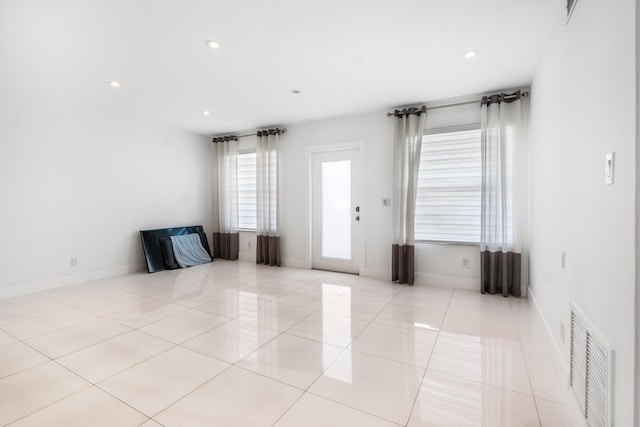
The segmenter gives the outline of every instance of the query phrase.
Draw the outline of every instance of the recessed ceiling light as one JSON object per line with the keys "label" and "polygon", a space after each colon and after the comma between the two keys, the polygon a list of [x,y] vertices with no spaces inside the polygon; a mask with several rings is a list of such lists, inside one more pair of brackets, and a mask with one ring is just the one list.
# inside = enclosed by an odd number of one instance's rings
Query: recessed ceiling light
{"label": "recessed ceiling light", "polygon": [[464,57],[467,59],[470,59],[474,57],[478,54],[478,51],[472,50],[464,53]]}
{"label": "recessed ceiling light", "polygon": [[290,91],[294,94],[300,94],[301,92],[301,90],[299,89],[293,89]]}
{"label": "recessed ceiling light", "polygon": [[115,81],[108,81],[108,84],[111,86],[116,88],[121,86],[119,82]]}
{"label": "recessed ceiling light", "polygon": [[203,110],[201,113],[203,114],[201,115],[208,116],[210,115],[210,112],[207,110]]}
{"label": "recessed ceiling light", "polygon": [[213,49],[217,49],[221,46],[220,45],[217,41],[211,40],[207,40],[205,43],[207,46]]}

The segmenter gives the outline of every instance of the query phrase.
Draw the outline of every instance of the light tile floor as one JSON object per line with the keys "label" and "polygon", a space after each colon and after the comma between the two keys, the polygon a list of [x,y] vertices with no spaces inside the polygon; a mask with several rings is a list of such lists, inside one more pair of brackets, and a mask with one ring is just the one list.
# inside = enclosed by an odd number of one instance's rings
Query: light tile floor
{"label": "light tile floor", "polygon": [[60,288],[0,301],[0,425],[23,426],[305,426],[440,427],[481,426],[492,427],[571,426],[566,391],[553,368],[537,316],[528,301],[440,287],[411,287],[355,276],[319,271],[257,266],[249,263],[217,261],[208,265],[151,274],[136,274]]}

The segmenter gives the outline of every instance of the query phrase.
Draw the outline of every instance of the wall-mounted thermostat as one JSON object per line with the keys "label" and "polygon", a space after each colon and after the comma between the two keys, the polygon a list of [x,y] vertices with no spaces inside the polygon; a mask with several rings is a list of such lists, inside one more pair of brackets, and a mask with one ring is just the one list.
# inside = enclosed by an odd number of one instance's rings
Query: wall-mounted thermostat
{"label": "wall-mounted thermostat", "polygon": [[605,159],[605,184],[613,184],[614,168],[615,152],[611,152],[606,154]]}

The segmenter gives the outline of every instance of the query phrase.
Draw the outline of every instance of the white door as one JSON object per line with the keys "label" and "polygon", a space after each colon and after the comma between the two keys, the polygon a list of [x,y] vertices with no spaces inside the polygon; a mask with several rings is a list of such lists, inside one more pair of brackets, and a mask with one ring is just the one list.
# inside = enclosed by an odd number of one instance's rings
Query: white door
{"label": "white door", "polygon": [[312,268],[333,271],[359,274],[360,255],[359,240],[360,222],[362,213],[359,205],[360,189],[360,153],[358,148],[347,149],[312,153]]}

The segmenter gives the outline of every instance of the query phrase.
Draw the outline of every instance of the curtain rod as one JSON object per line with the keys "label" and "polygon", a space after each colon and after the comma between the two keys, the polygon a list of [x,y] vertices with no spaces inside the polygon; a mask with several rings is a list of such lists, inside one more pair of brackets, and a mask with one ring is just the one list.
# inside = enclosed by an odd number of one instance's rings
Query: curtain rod
{"label": "curtain rod", "polygon": [[[248,137],[253,136],[257,136],[259,132],[264,132],[266,131],[257,131],[254,133],[239,135],[229,135],[212,137],[212,142],[214,143],[228,141],[233,140],[237,141],[239,137],[240,138]],[[275,130],[279,133],[277,134],[282,134],[287,133],[287,129],[285,128],[281,129],[277,128]]]}
{"label": "curtain rod", "polygon": [[[234,135],[238,138],[240,138],[252,136],[257,136],[257,132],[253,133],[240,135]],[[283,133],[287,133],[287,129],[285,128],[281,129],[279,129],[280,133],[285,134]]]}
{"label": "curtain rod", "polygon": [[[481,98],[480,100],[476,100],[456,103],[440,105],[438,106],[428,107],[425,109],[430,110],[460,106],[480,103],[482,102]],[[395,115],[395,111],[393,112],[388,112],[386,117],[391,117]],[[504,97],[509,99],[514,97],[518,95],[508,95]],[[524,97],[528,97],[529,92],[523,92],[522,95]]]}

